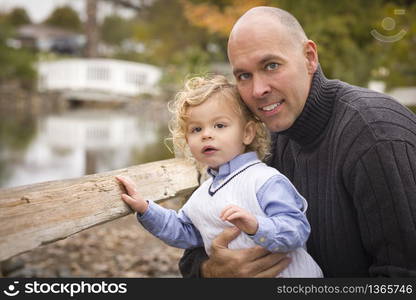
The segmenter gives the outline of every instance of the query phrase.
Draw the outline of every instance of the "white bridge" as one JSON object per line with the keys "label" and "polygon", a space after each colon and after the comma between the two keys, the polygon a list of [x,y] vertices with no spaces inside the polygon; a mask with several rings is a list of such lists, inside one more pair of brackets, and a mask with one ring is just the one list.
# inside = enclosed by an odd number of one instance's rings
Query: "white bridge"
{"label": "white bridge", "polygon": [[39,76],[38,87],[39,91],[58,91],[63,92],[64,97],[68,99],[106,101],[125,101],[140,94],[154,94],[158,93],[158,88],[157,84],[161,76],[161,70],[157,67],[151,65],[126,61],[107,59],[65,59],[56,61],[40,62],[38,65],[38,72]]}

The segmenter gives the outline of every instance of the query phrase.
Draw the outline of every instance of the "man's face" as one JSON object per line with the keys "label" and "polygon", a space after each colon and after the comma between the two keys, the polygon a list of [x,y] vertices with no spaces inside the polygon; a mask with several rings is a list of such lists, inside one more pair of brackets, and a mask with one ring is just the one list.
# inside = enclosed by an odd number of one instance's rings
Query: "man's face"
{"label": "man's face", "polygon": [[241,97],[247,105],[266,125],[272,132],[280,132],[291,127],[303,109],[309,92],[312,74],[310,62],[304,46],[300,42],[296,45],[288,31],[282,30],[281,25],[273,21],[272,24],[251,24],[251,26],[240,26],[237,31],[233,33],[229,40],[228,51],[229,58]]}

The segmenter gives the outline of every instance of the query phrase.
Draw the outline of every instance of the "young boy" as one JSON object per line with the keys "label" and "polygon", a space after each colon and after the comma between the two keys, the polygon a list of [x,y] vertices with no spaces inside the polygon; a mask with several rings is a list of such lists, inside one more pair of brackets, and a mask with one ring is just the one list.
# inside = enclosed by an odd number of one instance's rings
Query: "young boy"
{"label": "young boy", "polygon": [[269,142],[268,133],[264,126],[241,101],[234,85],[230,84],[225,77],[220,75],[206,78],[198,77],[189,80],[182,91],[178,93],[171,108],[174,116],[170,128],[175,146],[184,152],[186,156],[196,160],[198,164],[208,167],[207,171],[211,177],[196,190],[178,213],[161,207],[153,202],[145,201],[137,191],[135,184],[130,178],[119,176],[115,177],[125,186],[128,194],[122,194],[122,198],[137,214],[138,221],[150,232],[171,246],[185,248],[204,246],[209,256],[212,240],[227,227],[236,226],[243,232],[228,245],[234,249],[251,247],[257,244],[273,252],[288,252],[293,262],[281,273],[279,277],[322,277],[321,269],[305,250],[305,245],[310,232],[310,227],[305,214],[307,203],[285,176],[260,161],[267,155]]}

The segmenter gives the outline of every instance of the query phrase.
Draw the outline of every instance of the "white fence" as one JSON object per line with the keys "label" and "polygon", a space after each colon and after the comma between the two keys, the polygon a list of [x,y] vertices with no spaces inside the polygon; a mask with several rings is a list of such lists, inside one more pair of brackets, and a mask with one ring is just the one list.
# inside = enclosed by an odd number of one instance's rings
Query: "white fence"
{"label": "white fence", "polygon": [[66,59],[50,62],[40,62],[38,65],[39,78],[38,87],[40,91],[71,91],[78,92],[89,91],[89,92],[124,96],[131,97],[144,93],[153,94],[157,92],[157,83],[161,77],[161,73],[160,69],[154,66],[145,64],[109,59]]}

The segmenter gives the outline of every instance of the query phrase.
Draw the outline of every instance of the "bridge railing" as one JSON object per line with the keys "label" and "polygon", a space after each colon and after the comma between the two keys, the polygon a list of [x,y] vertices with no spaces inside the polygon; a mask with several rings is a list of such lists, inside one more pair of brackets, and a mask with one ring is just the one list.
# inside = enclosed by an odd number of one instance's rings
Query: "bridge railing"
{"label": "bridge railing", "polygon": [[64,91],[68,90],[75,91],[84,91],[115,94],[129,97],[133,97],[139,94],[145,93],[154,94],[157,90],[157,83],[161,76],[161,72],[159,68],[151,65],[126,61],[110,59],[63,59],[63,60],[40,62],[38,66],[39,80],[38,87],[40,91]]}

